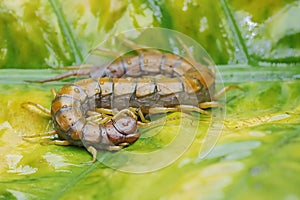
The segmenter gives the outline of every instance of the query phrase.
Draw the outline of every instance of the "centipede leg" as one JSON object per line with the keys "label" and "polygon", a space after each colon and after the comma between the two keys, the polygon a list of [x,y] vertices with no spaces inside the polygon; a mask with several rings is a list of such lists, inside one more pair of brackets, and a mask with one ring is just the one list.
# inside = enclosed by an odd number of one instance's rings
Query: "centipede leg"
{"label": "centipede leg", "polygon": [[[117,37],[117,39],[121,41],[123,43],[128,47],[129,47],[134,50],[138,53],[140,53],[144,52],[147,48],[146,46],[139,45],[129,40],[124,38],[125,37]],[[159,52],[159,53],[161,52],[155,49],[151,49],[152,52]]]}
{"label": "centipede leg", "polygon": [[50,144],[61,146],[68,146],[72,144],[68,141],[66,140],[51,140],[53,141],[40,142],[40,144],[45,145],[50,145],[48,144],[52,145]]}
{"label": "centipede leg", "polygon": [[176,117],[165,119],[167,118],[158,119],[154,121],[145,122],[137,121],[137,123],[138,127],[145,128],[152,127],[152,128],[156,126],[163,125],[168,121],[178,120],[179,118],[179,120],[183,118],[181,115],[180,117]]}
{"label": "centipede leg", "polygon": [[57,133],[57,132],[53,130],[54,131],[51,131],[39,134],[31,135],[26,135],[22,136],[22,139],[25,141],[32,143],[40,143],[41,145],[41,142],[37,142],[32,140],[32,138],[40,137],[51,136],[56,135]]}
{"label": "centipede leg", "polygon": [[186,112],[190,112],[192,111],[207,115],[208,115],[210,114],[206,111],[198,107],[189,105],[180,105],[176,107],[180,110],[178,111]]}
{"label": "centipede leg", "polygon": [[120,54],[112,50],[105,48],[101,47],[97,47],[97,48],[93,50],[98,51],[106,53],[110,55],[111,55],[116,58],[120,57]]}
{"label": "centipede leg", "polygon": [[[53,145],[64,146],[68,146],[72,144],[69,141],[65,140],[54,140],[50,141],[38,142],[33,141],[27,138],[32,138],[42,136],[50,136],[55,134],[37,134],[39,135],[23,136],[22,139],[24,140],[31,143],[38,143],[42,145]],[[55,133],[56,135],[56,132]]]}
{"label": "centipede leg", "polygon": [[116,114],[112,117],[112,120],[114,120],[123,116],[124,115],[126,115],[131,117],[135,119],[137,119],[137,117],[135,113],[136,112],[131,111],[133,110],[128,109],[124,109],[122,110]]}
{"label": "centipede leg", "polygon": [[237,86],[233,85],[228,85],[230,86],[227,86],[222,89],[214,95],[214,99],[217,99],[224,95],[225,93],[233,89],[238,89],[243,91],[243,89]]}
{"label": "centipede leg", "polygon": [[32,135],[28,135],[22,136],[23,139],[30,138],[41,137],[48,136],[52,136],[58,133],[54,130],[51,131],[39,134]]}
{"label": "centipede leg", "polygon": [[142,122],[138,121],[137,123],[138,127],[144,128],[153,127],[157,125],[164,124],[166,121],[166,119],[161,119],[163,120],[158,120],[147,122]]}
{"label": "centipede leg", "polygon": [[[182,46],[186,52],[191,62],[197,65],[201,64],[200,63],[196,61],[196,60],[192,53],[189,49],[187,45],[178,37],[176,37],[179,42]],[[210,61],[211,60],[205,57],[202,57],[202,58],[208,65],[208,66],[212,72],[212,74],[216,74],[215,68],[213,63]]]}
{"label": "centipede leg", "polygon": [[149,113],[154,114],[160,113],[175,112],[189,112],[193,111],[208,115],[209,113],[206,111],[198,107],[189,105],[178,105],[180,106],[172,107],[161,107],[151,108],[149,109]]}
{"label": "centipede leg", "polygon": [[143,114],[141,109],[137,108],[130,107],[129,110],[130,110],[140,117],[141,121],[145,123],[149,122],[149,121],[145,119],[144,114]]}
{"label": "centipede leg", "polygon": [[104,124],[112,119],[112,116],[107,116],[101,119],[95,120],[96,123],[100,124]]}
{"label": "centipede leg", "polygon": [[92,154],[92,161],[90,161],[82,163],[83,164],[91,164],[96,162],[97,158],[97,153],[98,155],[97,149],[92,146],[88,146],[90,147],[87,147],[87,151]]}
{"label": "centipede leg", "polygon": [[137,52],[140,53],[142,51],[144,51],[140,49],[143,48],[142,46],[138,45],[135,43],[124,38],[125,37],[120,38],[122,37],[117,37],[118,41],[119,40],[127,46],[133,49]]}
{"label": "centipede leg", "polygon": [[52,97],[55,98],[56,96],[56,92],[54,88],[52,88],[51,91]]}
{"label": "centipede leg", "polygon": [[32,112],[36,113],[40,115],[44,115],[50,118],[51,118],[51,114],[50,110],[44,107],[39,104],[31,102],[25,102],[21,104],[22,107]]}
{"label": "centipede leg", "polygon": [[208,108],[219,107],[223,105],[222,103],[214,101],[210,102],[205,102],[199,103],[199,108],[204,109]]}
{"label": "centipede leg", "polygon": [[[123,146],[110,146],[106,148],[108,151],[118,151],[122,149],[123,147]],[[121,145],[123,144],[124,145],[125,143],[121,143]],[[128,144],[127,142],[126,144]],[[119,143],[119,145],[120,145],[120,144]]]}
{"label": "centipede leg", "polygon": [[185,43],[178,37],[176,37],[176,38],[182,46],[186,52],[189,58],[192,62],[197,63],[196,59],[195,58]]}
{"label": "centipede leg", "polygon": [[[96,148],[92,146],[88,146],[90,147],[87,147],[87,151],[92,154],[92,160],[87,162],[83,162],[82,164],[92,164],[96,162],[97,158],[98,152]],[[120,144],[122,146],[108,146],[106,149],[106,150],[111,151],[118,151],[122,149],[123,147],[128,145],[128,143],[124,143]]]}
{"label": "centipede leg", "polygon": [[137,118],[137,114],[139,116],[142,122],[148,122],[145,118],[141,110],[137,108],[130,107],[130,108],[122,110],[123,111],[118,112],[111,109],[101,108],[97,108],[95,109],[96,113],[100,113],[98,116],[96,115],[90,117],[89,120],[93,120],[98,123],[103,124],[107,122],[112,119],[113,120],[121,115],[123,115],[125,114],[130,116],[134,118]]}
{"label": "centipede leg", "polygon": [[99,124],[104,124],[110,120],[111,120],[112,116],[96,112],[92,111],[88,111],[87,113],[88,117],[86,119],[87,121],[91,121],[95,122]]}
{"label": "centipede leg", "polygon": [[62,80],[62,79],[74,76],[84,76],[89,75],[90,71],[91,70],[85,70],[87,69],[82,70],[78,69],[79,70],[73,70],[68,72],[64,74],[59,75],[53,78],[46,79],[40,80],[25,80],[25,82],[34,83],[43,83],[55,81]]}
{"label": "centipede leg", "polygon": [[96,114],[98,115],[93,115],[86,118],[87,121],[95,121],[95,122],[103,119],[103,115],[101,114]]}
{"label": "centipede leg", "polygon": [[175,107],[156,107],[154,108],[150,108],[149,111],[150,114],[167,113],[170,112],[176,112],[180,110]]}
{"label": "centipede leg", "polygon": [[115,115],[116,113],[114,110],[105,108],[96,108],[95,110],[97,113],[109,115]]}

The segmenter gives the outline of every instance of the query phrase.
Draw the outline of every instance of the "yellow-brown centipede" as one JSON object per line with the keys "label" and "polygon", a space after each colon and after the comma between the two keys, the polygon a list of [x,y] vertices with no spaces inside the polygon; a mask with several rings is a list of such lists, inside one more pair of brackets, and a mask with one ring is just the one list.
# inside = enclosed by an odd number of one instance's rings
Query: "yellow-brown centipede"
{"label": "yellow-brown centipede", "polygon": [[[156,50],[152,51],[148,49],[134,56],[120,56],[114,61],[103,68],[95,67],[89,70],[73,71],[51,79],[37,81],[40,82],[46,82],[56,80],[75,75],[90,75],[91,78],[84,79],[63,87],[56,95],[52,103],[51,114],[55,131],[61,139],[65,140],[65,144],[81,146],[85,146],[90,153],[92,153],[95,161],[97,149],[117,150],[134,142],[138,139],[139,135],[137,127],[137,113],[149,113],[182,111],[194,111],[202,113],[207,113],[204,109],[221,105],[215,99],[231,88],[238,88],[235,86],[229,86],[225,88],[218,93],[214,95],[215,85],[215,71],[213,66],[207,66],[174,54],[161,52]],[[101,123],[87,120],[89,111],[94,111],[99,108],[115,109],[121,112],[108,121]],[[129,109],[134,107],[134,111]]]}

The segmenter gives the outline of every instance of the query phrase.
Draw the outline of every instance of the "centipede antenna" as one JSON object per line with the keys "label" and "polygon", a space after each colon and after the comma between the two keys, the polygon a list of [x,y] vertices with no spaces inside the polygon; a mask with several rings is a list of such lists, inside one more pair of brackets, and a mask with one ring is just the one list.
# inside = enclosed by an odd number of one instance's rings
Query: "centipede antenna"
{"label": "centipede antenna", "polygon": [[36,113],[40,115],[44,115],[51,118],[51,114],[50,110],[44,107],[39,104],[31,102],[25,102],[21,104],[22,107],[32,112]]}

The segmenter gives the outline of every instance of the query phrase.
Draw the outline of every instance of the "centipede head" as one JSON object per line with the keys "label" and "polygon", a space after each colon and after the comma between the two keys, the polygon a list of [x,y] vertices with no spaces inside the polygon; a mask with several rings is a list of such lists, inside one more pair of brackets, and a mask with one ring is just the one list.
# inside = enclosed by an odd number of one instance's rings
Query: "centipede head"
{"label": "centipede head", "polygon": [[121,133],[125,135],[131,134],[136,132],[137,128],[137,123],[136,119],[133,118],[129,116],[124,116],[124,117],[116,119],[113,119],[113,125],[116,130]]}
{"label": "centipede head", "polygon": [[133,143],[139,138],[140,134],[138,130],[137,123],[137,119],[134,113],[127,109],[124,109],[114,116],[111,121],[111,125],[108,125],[107,133],[110,140],[113,144],[118,145],[125,146],[129,145]]}
{"label": "centipede head", "polygon": [[85,147],[88,148],[92,147],[97,150],[103,150],[114,151],[119,150],[126,146],[128,146],[135,142],[139,138],[140,134],[137,125],[137,118],[133,112],[127,109],[124,109],[112,117],[112,119],[107,122],[103,124],[98,124],[94,122],[87,122],[83,131],[83,135],[81,139]]}

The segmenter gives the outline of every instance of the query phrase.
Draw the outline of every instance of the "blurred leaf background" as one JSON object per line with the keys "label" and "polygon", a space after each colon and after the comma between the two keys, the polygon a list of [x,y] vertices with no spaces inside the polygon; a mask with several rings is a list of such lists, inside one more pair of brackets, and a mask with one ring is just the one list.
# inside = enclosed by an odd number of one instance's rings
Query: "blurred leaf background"
{"label": "blurred leaf background", "polygon": [[[89,0],[62,1],[58,0],[20,0],[16,1],[0,0],[0,105],[0,199],[237,199],[281,199],[292,200],[300,199],[300,142],[299,138],[300,130],[300,22],[300,1],[290,0],[264,0],[260,1],[214,0],[210,1],[198,0],[134,0],[130,1],[112,0],[105,1]],[[225,84],[236,84],[244,88],[244,92],[234,91],[226,95],[229,100],[226,109],[225,127],[221,137],[213,151],[203,160],[199,160],[199,148],[204,140],[200,134],[186,153],[172,165],[158,171],[144,174],[133,174],[116,171],[99,163],[89,166],[79,164],[90,159],[90,155],[84,149],[72,147],[44,146],[23,141],[21,135],[44,132],[51,129],[51,124],[48,120],[21,109],[20,104],[29,100],[49,107],[52,99],[49,91],[52,85],[29,84],[22,81],[29,78],[52,77],[58,72],[49,70],[82,63],[91,49],[110,36],[129,29],[145,27],[164,27],[181,32],[196,40],[207,50],[222,73]],[[154,141],[138,141],[135,145],[140,148],[144,145],[160,145],[171,130],[167,129]],[[209,126],[203,117],[200,122],[204,127]]]}

